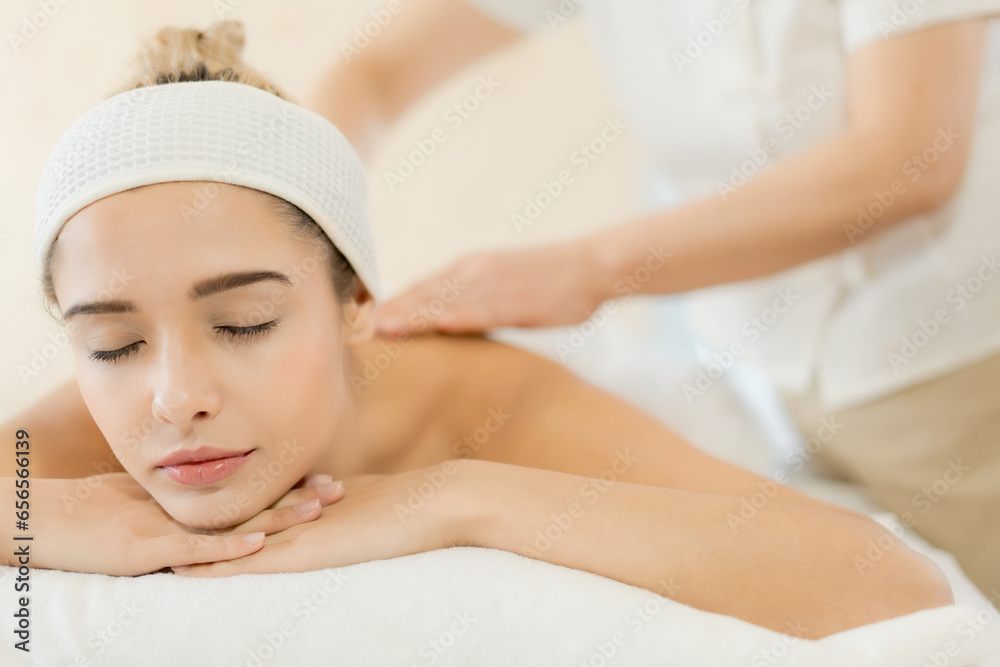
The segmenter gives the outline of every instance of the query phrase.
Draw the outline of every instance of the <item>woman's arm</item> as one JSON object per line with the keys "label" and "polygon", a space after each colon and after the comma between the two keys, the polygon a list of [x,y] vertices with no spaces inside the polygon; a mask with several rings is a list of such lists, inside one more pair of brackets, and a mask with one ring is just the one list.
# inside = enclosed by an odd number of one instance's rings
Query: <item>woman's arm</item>
{"label": "woman's arm", "polygon": [[[804,637],[816,637],[870,622],[952,602],[950,589],[939,569],[869,517],[832,505],[787,487],[781,472],[768,479],[701,452],[655,419],[625,401],[587,383],[559,364],[518,349],[479,339],[464,338],[447,346],[447,355],[462,372],[455,375],[446,406],[465,419],[455,425],[453,455],[473,458],[450,490],[457,496],[444,504],[468,511],[456,534],[456,542],[498,548],[640,586],[698,608],[730,615],[786,633],[794,625]],[[841,424],[833,413],[825,416],[834,440]]]}
{"label": "woman's arm", "polygon": [[[742,187],[674,211],[651,215],[629,226],[593,237],[584,245],[605,269],[600,283],[605,299],[618,296],[610,286],[646,262],[650,246],[662,245],[672,253],[667,270],[657,271],[636,292],[656,294],[674,293],[770,274],[844,249],[913,216],[935,210],[953,196],[962,180],[973,137],[987,21],[983,19],[929,28],[864,47],[850,57],[847,64],[846,105],[849,126],[842,134],[801,154],[778,162]],[[884,213],[859,219],[859,209],[867,210],[873,203],[883,205]],[[933,163],[921,159],[927,150],[938,156]]]}
{"label": "woman's arm", "polygon": [[605,480],[563,473],[474,460],[465,462],[448,489],[452,509],[463,512],[454,539],[457,544],[503,549],[559,565],[587,571],[649,590],[696,608],[732,616],[781,632],[812,639],[870,623],[954,602],[950,587],[938,568],[874,522],[832,509],[771,500],[758,509],[752,518],[736,530],[726,517],[741,514],[741,497],[612,481],[615,462],[609,459]]}
{"label": "woman's arm", "polygon": [[[986,23],[985,19],[933,27],[867,46],[850,56],[847,66],[847,128],[837,136],[795,156],[778,161],[743,185],[676,209],[652,213],[578,242],[525,250],[469,255],[380,307],[377,328],[388,335],[417,329],[410,316],[443,292],[446,279],[465,285],[463,293],[431,325],[447,332],[481,331],[500,326],[538,326],[575,323],[587,318],[605,300],[635,293],[670,294],[768,275],[844,249],[913,216],[937,209],[954,194],[962,180],[973,136]],[[921,159],[926,150],[937,156],[933,163]],[[871,206],[876,215],[860,217]],[[642,266],[641,281],[633,274]]]}
{"label": "woman's arm", "polygon": [[[58,387],[28,409],[0,426],[0,440],[6,452],[14,452],[16,430],[23,429],[29,433],[32,445],[31,474],[32,478],[80,478],[112,472],[125,472],[113,453],[82,399],[77,381],[73,378]],[[0,464],[0,477],[8,477],[16,474],[12,455],[2,457]]]}
{"label": "woman's arm", "polygon": [[372,153],[381,134],[387,126],[437,84],[475,60],[515,42],[521,35],[477,11],[463,0],[423,0],[406,6],[365,46],[339,55],[324,70],[311,91],[307,106],[329,119],[341,130],[362,157],[366,158]]}

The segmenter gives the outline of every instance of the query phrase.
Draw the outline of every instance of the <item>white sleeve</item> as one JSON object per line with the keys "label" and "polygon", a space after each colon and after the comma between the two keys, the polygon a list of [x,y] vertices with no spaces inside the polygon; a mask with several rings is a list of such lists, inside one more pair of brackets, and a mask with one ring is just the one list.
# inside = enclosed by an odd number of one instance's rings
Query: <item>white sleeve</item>
{"label": "white sleeve", "polygon": [[570,18],[585,0],[465,0],[468,5],[512,29],[522,32],[529,32],[557,27]]}
{"label": "white sleeve", "polygon": [[992,16],[1000,15],[1000,0],[839,0],[842,31],[842,43],[845,51],[850,52],[873,42],[940,24]]}

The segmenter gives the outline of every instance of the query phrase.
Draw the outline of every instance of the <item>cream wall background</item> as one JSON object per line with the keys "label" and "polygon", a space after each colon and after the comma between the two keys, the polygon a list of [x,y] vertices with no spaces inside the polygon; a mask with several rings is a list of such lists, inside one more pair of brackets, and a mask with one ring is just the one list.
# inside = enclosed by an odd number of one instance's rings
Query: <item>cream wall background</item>
{"label": "cream wall background", "polygon": [[[579,146],[597,136],[606,120],[619,115],[580,25],[573,24],[531,38],[454,76],[426,97],[394,126],[378,152],[369,159],[370,216],[376,232],[380,269],[389,288],[401,286],[473,249],[529,245],[582,235],[622,220],[638,209],[638,184],[634,166],[635,138],[627,131],[581,174],[574,170],[574,183],[529,227],[518,233],[510,219],[562,169],[572,169],[570,157]],[[0,421],[11,418],[73,375],[73,358],[59,326],[42,310],[33,258],[34,195],[45,159],[60,134],[80,114],[103,99],[126,76],[127,66],[142,40],[164,25],[203,27],[220,18],[241,19],[246,29],[245,59],[301,101],[325,66],[387,0],[292,1],[236,0],[18,0],[5,2],[0,14],[3,43],[0,47],[0,168],[0,259],[4,323],[0,330]],[[693,368],[664,358],[641,383],[625,378],[637,401],[697,444],[749,465],[760,461],[759,436],[739,411],[727,387],[718,387],[695,411],[680,400],[681,378]],[[383,175],[437,127],[446,127],[448,137],[413,175],[391,191]],[[443,111],[472,93],[480,76],[490,76],[501,84],[458,129],[443,122]],[[10,34],[31,36],[15,49]],[[401,0],[405,14],[416,0]],[[655,387],[656,377],[663,377],[669,386]],[[35,369],[26,378],[19,369]]]}

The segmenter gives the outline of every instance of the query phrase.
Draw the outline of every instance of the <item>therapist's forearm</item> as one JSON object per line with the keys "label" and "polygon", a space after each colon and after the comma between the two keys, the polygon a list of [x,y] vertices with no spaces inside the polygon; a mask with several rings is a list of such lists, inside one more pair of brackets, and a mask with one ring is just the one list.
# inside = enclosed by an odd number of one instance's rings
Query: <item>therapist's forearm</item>
{"label": "therapist's forearm", "polygon": [[[599,480],[559,472],[479,461],[468,463],[459,483],[469,496],[462,504],[468,516],[463,543],[506,550],[559,565],[583,570],[647,589],[700,609],[728,615],[786,633],[814,639],[857,626],[953,602],[949,587],[938,569],[872,521],[836,510],[771,500],[735,529],[731,518],[740,516],[740,497],[619,482],[603,483]],[[880,545],[878,562],[858,567],[874,545]]]}
{"label": "therapist's forearm", "polygon": [[367,59],[358,58],[352,61],[338,60],[325,68],[318,83],[305,101],[307,107],[330,120],[345,136],[362,159],[367,162],[386,128],[394,116],[388,112],[379,92],[383,86],[379,69]]}
{"label": "therapist's forearm", "polygon": [[[909,217],[935,209],[947,200],[953,190],[934,165],[913,182],[915,171],[903,169],[914,154],[884,147],[875,133],[849,132],[797,156],[782,161],[734,191],[708,198],[674,210],[654,213],[581,242],[581,250],[596,258],[602,272],[595,286],[606,299],[620,296],[612,287],[645,263],[653,247],[672,254],[666,264],[651,273],[646,281],[631,281],[630,290],[640,293],[669,294],[763,276],[848,248]],[[859,220],[859,211],[871,208],[873,218]],[[894,199],[890,205],[880,205],[875,193],[885,193],[882,200]]]}

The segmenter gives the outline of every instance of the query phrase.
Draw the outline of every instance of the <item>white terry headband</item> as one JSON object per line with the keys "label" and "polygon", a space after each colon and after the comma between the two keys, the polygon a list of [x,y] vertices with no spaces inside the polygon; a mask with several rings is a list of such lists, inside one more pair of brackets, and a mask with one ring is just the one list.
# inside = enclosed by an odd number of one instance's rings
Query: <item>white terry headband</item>
{"label": "white terry headband", "polygon": [[316,113],[254,86],[228,81],[193,81],[141,87],[112,96],[77,119],[58,141],[45,166],[37,193],[35,238],[36,264],[40,275],[52,243],[67,220],[84,207],[107,196],[143,185],[177,181],[213,181],[249,187],[275,195],[301,208],[326,232],[377,301],[380,291],[373,240],[366,212],[366,179],[363,165],[350,143],[332,123]]}

